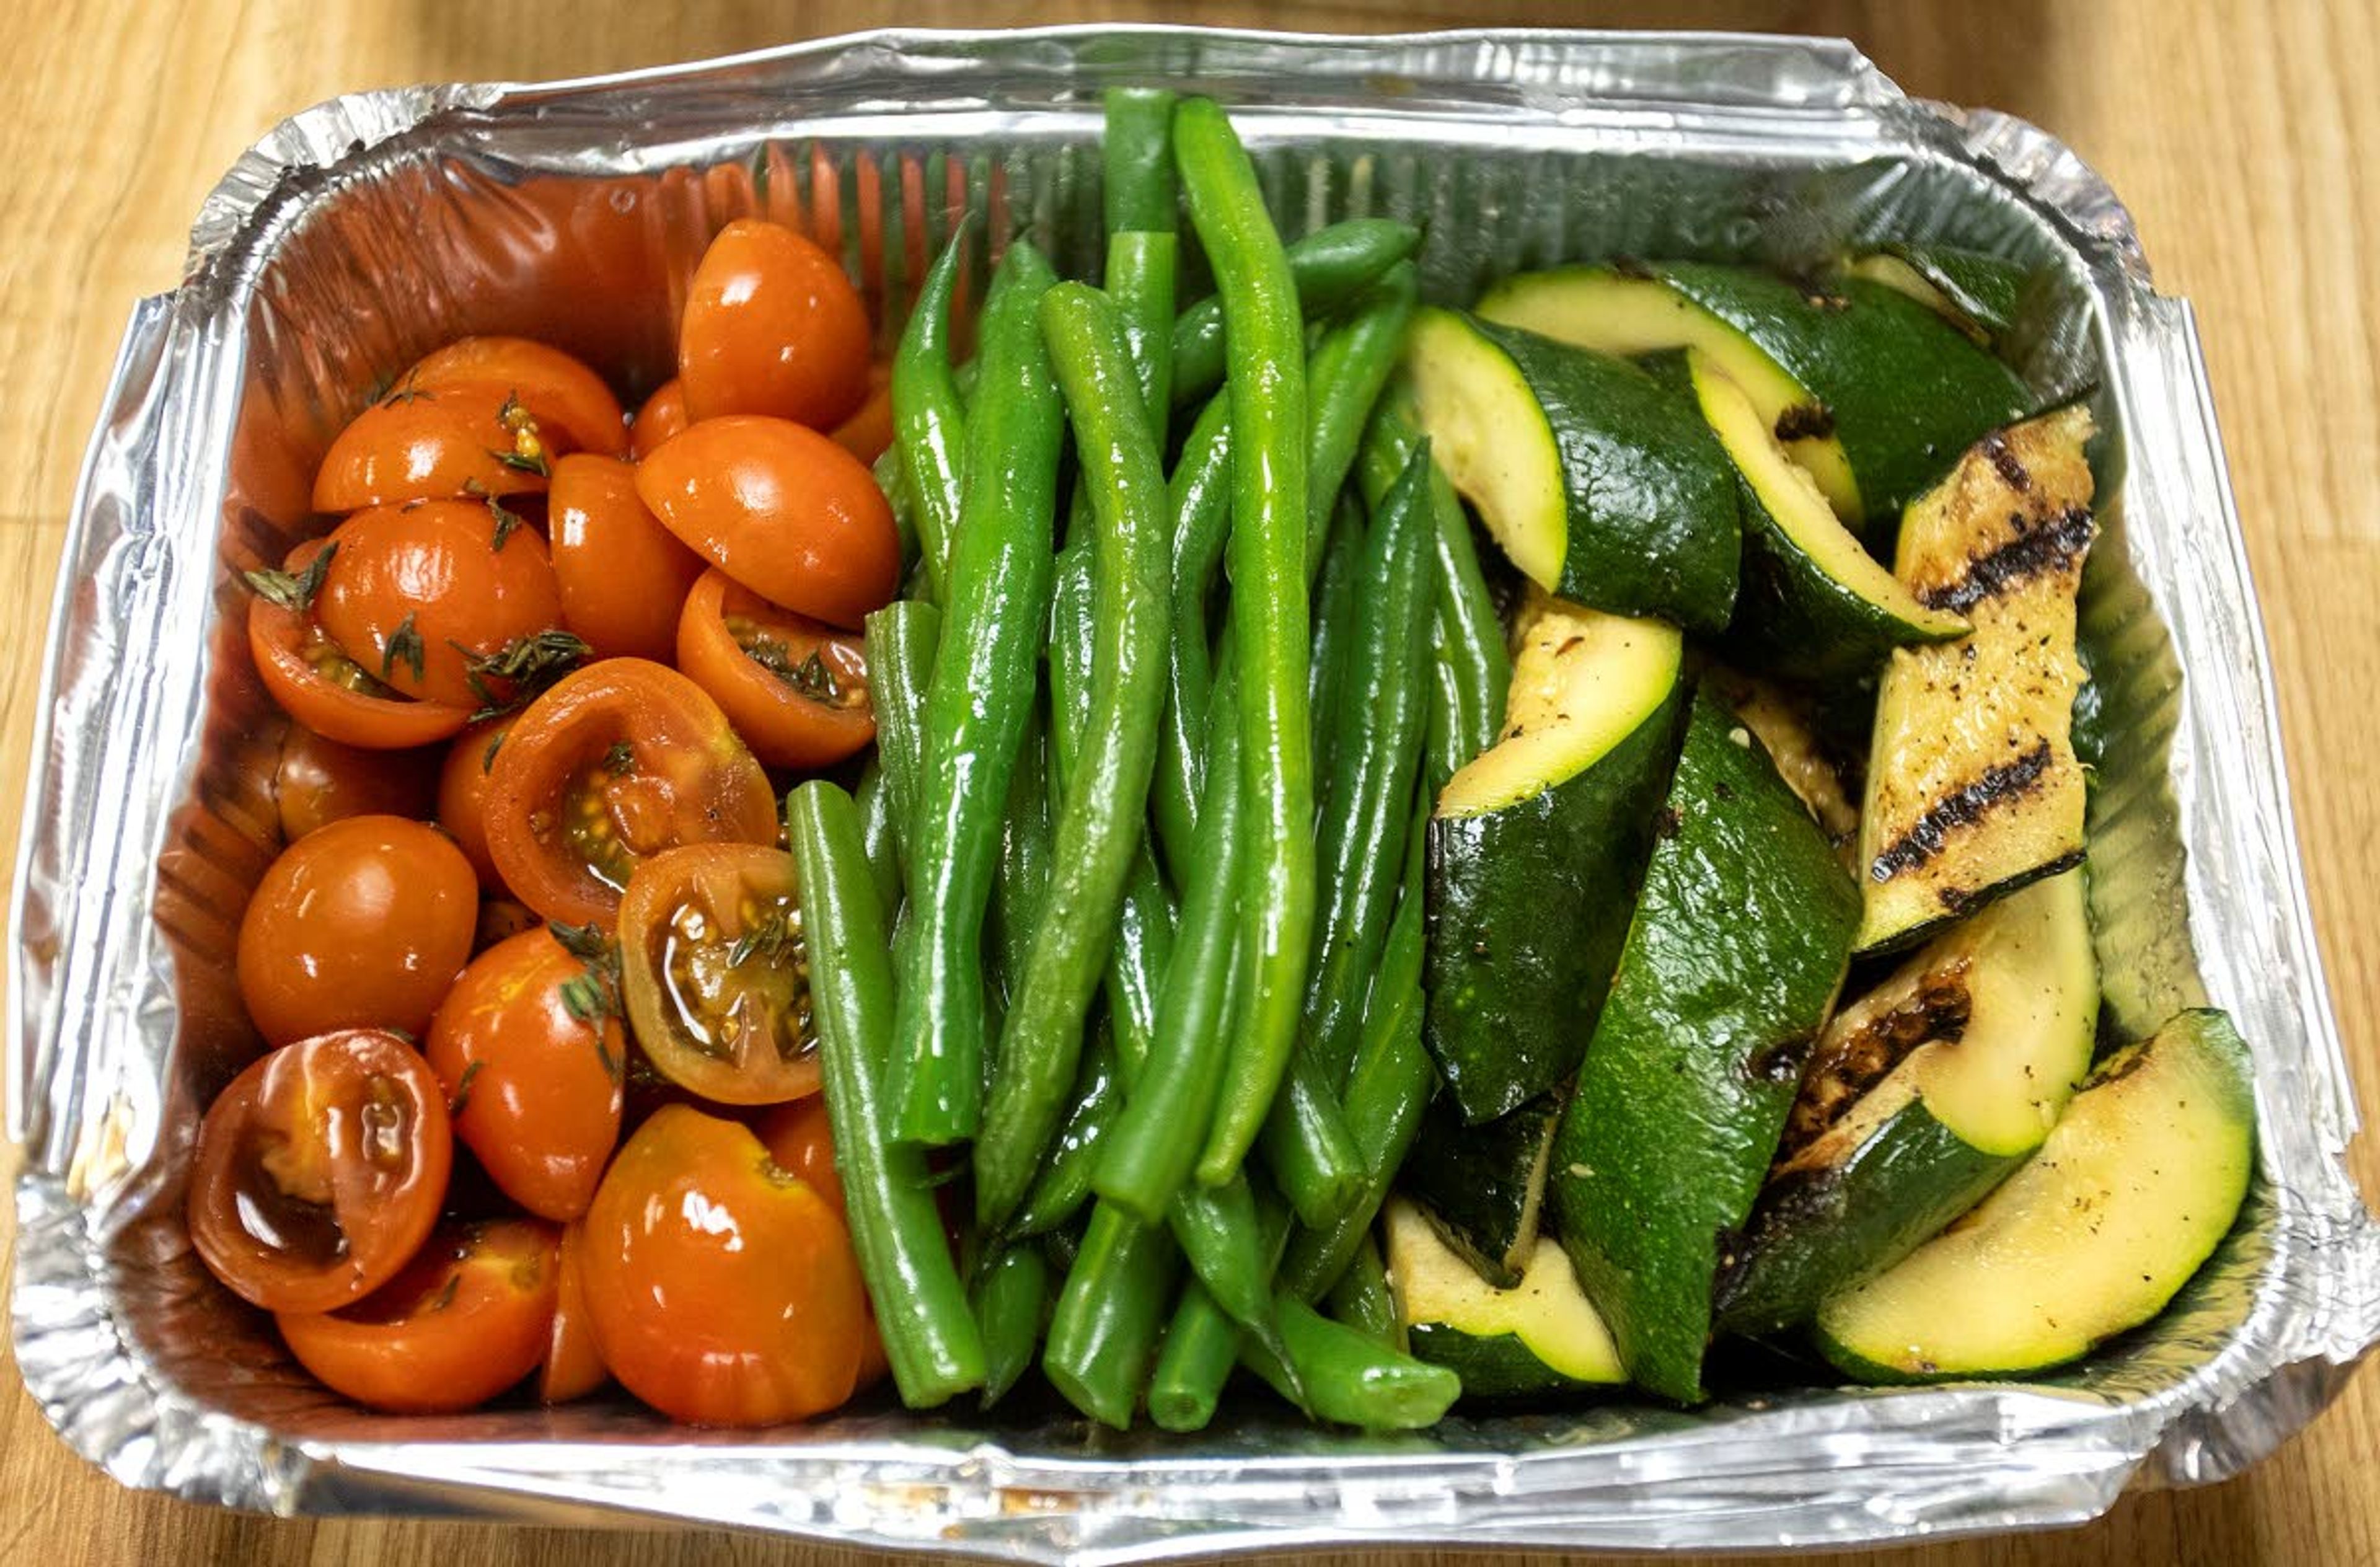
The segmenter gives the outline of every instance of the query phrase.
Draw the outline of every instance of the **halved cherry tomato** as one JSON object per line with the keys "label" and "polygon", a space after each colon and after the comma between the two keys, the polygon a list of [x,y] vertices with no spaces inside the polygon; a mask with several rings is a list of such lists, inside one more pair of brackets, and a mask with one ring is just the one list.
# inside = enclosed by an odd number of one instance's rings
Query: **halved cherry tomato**
{"label": "halved cherry tomato", "polygon": [[844,1190],[835,1160],[830,1118],[823,1094],[811,1096],[769,1108],[753,1125],[774,1164],[813,1185],[841,1214],[844,1209]]}
{"label": "halved cherry tomato", "polygon": [[383,1027],[419,1036],[468,958],[478,914],[478,885],[468,862],[450,840],[428,824],[387,816],[360,816],[331,823],[287,847],[265,871],[242,915],[236,964],[241,995],[261,1034],[276,1045],[340,1028]]}
{"label": "halved cherry tomato", "polygon": [[435,389],[456,383],[501,384],[514,392],[544,429],[556,430],[574,448],[619,457],[627,448],[624,409],[602,379],[578,358],[528,337],[475,336],[460,339],[425,357],[396,381],[399,387]]}
{"label": "halved cherry tomato", "polygon": [[276,1325],[296,1359],[332,1390],[376,1409],[397,1413],[446,1413],[473,1408],[518,1383],[539,1366],[549,1343],[558,1294],[557,1233],[552,1226],[524,1219],[442,1226],[395,1277],[363,1300],[333,1313],[277,1313]]}
{"label": "halved cherry tomato", "polygon": [[315,511],[340,513],[424,499],[471,499],[544,491],[552,459],[573,448],[558,431],[546,431],[509,386],[500,382],[450,383],[433,389],[400,387],[357,416],[334,439],[316,474],[312,498]]}
{"label": "halved cherry tomato", "polygon": [[483,891],[501,895],[506,888],[495,868],[488,847],[486,804],[493,761],[516,715],[505,714],[476,723],[455,737],[446,750],[439,776],[436,801],[436,820],[471,864]]}
{"label": "halved cherry tomato", "polygon": [[816,1093],[821,1077],[808,982],[808,962],[790,855],[773,846],[713,843],[674,849],[639,863],[620,905],[622,982],[631,1024],[644,1053],[663,1075],[708,1099],[734,1106],[775,1103]]}
{"label": "halved cherry tomato", "polygon": [[335,549],[315,607],[322,626],[378,680],[407,696],[467,708],[493,705],[511,696],[516,659],[535,654],[537,669],[576,651],[565,646],[547,655],[537,638],[561,628],[561,599],[544,541],[535,531],[478,503],[447,501],[369,509],[348,517],[330,537]]}
{"label": "halved cherry tomato", "polygon": [[424,1056],[445,1087],[455,1132],[507,1197],[538,1217],[565,1221],[583,1214],[620,1133],[626,1047],[611,980],[602,965],[574,955],[547,929],[518,933],[473,959],[438,1008],[424,1040]]}
{"label": "halved cherry tomato", "polygon": [[890,601],[897,587],[901,551],[891,511],[868,468],[827,437],[783,419],[741,416],[698,422],[653,452],[638,468],[638,493],[663,526],[729,576],[775,603],[840,626],[856,628],[865,614]]}
{"label": "halved cherry tomato", "polygon": [[202,1120],[191,1172],[187,1213],[194,1246],[211,1271],[239,1296],[270,1311],[325,1312],[358,1300],[392,1279],[419,1248],[436,1222],[453,1163],[451,1133],[442,1091],[428,1065],[400,1037],[380,1029],[354,1029],[325,1034],[276,1049],[251,1064],[219,1095]]}
{"label": "halved cherry tomato", "polygon": [[831,431],[831,438],[863,463],[872,467],[892,444],[894,430],[888,372],[880,366],[870,366],[870,391],[862,405],[848,418]]}
{"label": "halved cherry tomato", "polygon": [[[386,750],[433,744],[454,735],[470,718],[468,707],[410,700],[378,680],[347,655],[322,627],[310,609],[302,613],[260,595],[249,601],[248,641],[265,689],[292,719],[331,740],[359,747]],[[287,557],[282,575],[298,580],[329,542],[317,539],[301,543]]]}
{"label": "halved cherry tomato", "polygon": [[551,552],[565,626],[590,646],[598,657],[629,656],[666,662],[674,655],[679,613],[686,593],[704,570],[704,562],[653,517],[638,496],[633,467],[608,457],[577,453],[556,463],[550,496]]}
{"label": "halved cherry tomato", "polygon": [[689,423],[681,382],[674,376],[655,390],[635,414],[630,429],[630,458],[639,462],[669,439],[684,431]]}
{"label": "halved cherry tomato", "polygon": [[630,1137],[608,1172],[587,1219],[583,1269],[588,1304],[603,1361],[627,1391],[674,1419],[703,1425],[758,1426],[802,1418],[842,1403],[856,1385],[868,1331],[868,1303],[845,1228],[817,1190],[776,1167],[747,1127],[681,1106],[662,1108]]}
{"label": "halved cherry tomato", "polygon": [[760,759],[771,766],[801,769],[823,767],[853,755],[872,741],[876,733],[862,640],[771,603],[714,569],[705,573],[686,598],[676,631],[677,666],[717,701]]}
{"label": "halved cherry tomato", "polygon": [[545,1356],[540,1371],[539,1397],[548,1404],[572,1401],[594,1391],[610,1378],[594,1338],[585,1290],[583,1266],[584,1225],[574,1222],[564,1229],[558,1251],[558,1290]]}
{"label": "halved cherry tomato", "polygon": [[850,415],[866,396],[870,328],[865,306],[836,258],[793,230],[763,220],[745,219],[731,223],[713,239],[694,273],[681,323],[678,356],[687,410],[695,420],[741,414],[768,415],[825,431]]}
{"label": "halved cherry tomato", "polygon": [[638,861],[681,844],[712,842],[776,843],[778,834],[773,795],[767,776],[714,701],[691,681],[667,667],[638,659],[601,660],[565,677],[524,710],[497,753],[486,804],[492,859],[512,893],[548,919],[573,925],[611,924]]}
{"label": "halved cherry tomato", "polygon": [[435,795],[434,752],[423,749],[393,752],[367,750],[333,742],[301,723],[293,723],[283,740],[273,791],[285,841],[293,842],[333,821],[359,815],[428,816]]}

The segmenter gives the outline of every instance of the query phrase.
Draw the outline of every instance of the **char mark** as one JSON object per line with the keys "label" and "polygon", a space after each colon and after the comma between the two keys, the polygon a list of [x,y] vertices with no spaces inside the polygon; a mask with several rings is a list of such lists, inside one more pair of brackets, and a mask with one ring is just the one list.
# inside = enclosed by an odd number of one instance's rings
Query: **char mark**
{"label": "char mark", "polygon": [[1804,439],[1825,439],[1835,433],[1835,416],[1830,407],[1822,402],[1813,401],[1791,406],[1779,411],[1774,426],[1775,438],[1783,444]]}
{"label": "char mark", "polygon": [[2097,530],[2090,509],[2076,505],[2020,531],[2013,539],[1969,563],[1961,575],[1951,582],[1918,589],[1915,596],[1929,608],[1961,613],[1986,599],[1995,598],[2037,576],[2065,568],[2086,552]]}
{"label": "char mark", "polygon": [[1878,851],[1868,870],[1870,881],[1882,883],[1903,872],[1920,869],[1941,854],[1951,833],[1978,820],[1993,810],[2016,802],[2038,789],[2050,766],[2051,747],[2046,738],[2016,759],[1989,767],[1974,781],[1933,803],[1900,837]]}
{"label": "char mark", "polygon": [[2033,478],[2014,451],[2009,446],[2005,431],[1995,431],[1982,440],[1981,448],[2009,489],[2019,493],[2027,492],[2031,487]]}
{"label": "char mark", "polygon": [[1822,1054],[1812,1063],[1789,1118],[1774,1164],[1779,1172],[1803,1149],[1828,1129],[1919,1047],[1936,1040],[1953,1043],[1962,1039],[1972,1015],[1972,994],[1964,962],[1924,975],[1913,992],[1898,1005],[1864,1020],[1858,1027],[1829,1038]]}

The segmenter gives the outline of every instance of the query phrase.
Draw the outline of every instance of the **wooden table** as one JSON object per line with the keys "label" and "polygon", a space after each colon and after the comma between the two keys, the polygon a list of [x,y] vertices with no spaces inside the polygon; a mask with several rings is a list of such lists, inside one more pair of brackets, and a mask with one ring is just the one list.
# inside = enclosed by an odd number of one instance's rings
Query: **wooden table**
{"label": "wooden table", "polygon": [[[1912,91],[2012,111],[2046,127],[2095,164],[2131,204],[2162,285],[2198,306],[2277,672],[2305,859],[2339,1016],[2366,1104],[2380,1104],[2380,917],[2365,901],[2380,880],[2380,747],[2362,704],[2380,682],[2380,309],[2370,298],[2380,245],[2380,45],[2369,0],[2080,6],[2021,0],[1987,6],[1777,0],[1689,0],[1658,9],[1663,25],[1848,34]],[[727,53],[833,30],[886,24],[1007,25],[1113,18],[1339,30],[1474,24],[1624,25],[1658,7],[1450,0],[960,4],[941,0],[747,3],[473,0],[46,0],[11,27],[0,134],[0,822],[18,815],[41,645],[70,491],[109,362],[131,301],[174,285],[197,203],[240,151],[280,115],[342,91],[424,80],[560,77]],[[408,1521],[281,1522],[224,1514],[118,1488],[52,1436],[10,1368],[0,1385],[0,1561],[653,1563],[824,1560],[835,1552],[712,1532],[594,1533]],[[1916,1567],[2069,1563],[2380,1563],[2380,1381],[2366,1376],[2302,1438],[2249,1476],[2212,1490],[2134,1496],[2088,1530],[2020,1540],[1935,1546],[1878,1558]],[[2368,1138],[2357,1154],[2367,1193],[2380,1163]],[[13,858],[15,833],[0,832],[0,873]]]}

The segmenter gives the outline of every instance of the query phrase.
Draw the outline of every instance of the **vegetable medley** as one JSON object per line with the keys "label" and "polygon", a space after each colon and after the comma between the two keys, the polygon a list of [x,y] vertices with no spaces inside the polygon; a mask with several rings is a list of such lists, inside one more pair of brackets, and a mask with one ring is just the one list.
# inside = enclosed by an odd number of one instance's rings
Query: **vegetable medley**
{"label": "vegetable medley", "polygon": [[[253,661],[290,723],[275,784],[285,840],[240,924],[237,978],[265,1052],[219,1094],[200,1126],[188,1207],[196,1252],[333,1391],[392,1412],[624,1390],[677,1421],[761,1426],[830,1411],[880,1379],[911,1408],[1050,1391],[1099,1423],[1201,1428],[1240,1369],[1318,1422],[1425,1427],[1455,1405],[1633,1386],[1693,1404],[1762,1354],[1803,1379],[1901,1381],[2029,1375],[2153,1318],[2228,1232],[2254,1162],[2246,1051],[2219,1013],[2185,1013],[2144,1041],[2103,1039],[2084,868],[2089,759],[2075,749],[2076,597],[2095,530],[2086,408],[2037,403],[1995,355],[2027,281],[1994,257],[1900,247],[1789,277],[1744,266],[1620,260],[1508,278],[1465,311],[1420,305],[1413,227],[1355,219],[1284,245],[1232,126],[1214,103],[1125,90],[1108,99],[1103,277],[1062,281],[1026,238],[959,228],[928,275],[890,366],[837,259],[789,227],[741,219],[717,235],[689,282],[674,378],[629,415],[588,366],[527,339],[468,337],[404,370],[331,443],[312,492],[328,531],[247,575]],[[1216,293],[1178,298],[1194,245]]]}

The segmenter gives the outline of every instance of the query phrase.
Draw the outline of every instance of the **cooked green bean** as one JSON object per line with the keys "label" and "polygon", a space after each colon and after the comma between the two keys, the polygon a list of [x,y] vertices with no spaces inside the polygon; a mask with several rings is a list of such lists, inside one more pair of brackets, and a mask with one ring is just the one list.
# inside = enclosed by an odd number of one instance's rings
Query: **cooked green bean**
{"label": "cooked green bean", "polygon": [[880,906],[897,906],[902,894],[899,841],[900,819],[878,757],[871,756],[864,768],[854,798],[861,818],[863,844]]}
{"label": "cooked green bean", "polygon": [[908,847],[902,838],[916,819],[917,780],[922,764],[925,710],[943,619],[934,604],[917,600],[900,600],[869,613],[864,623],[864,650],[869,675],[869,695],[877,723],[877,757],[894,827],[893,842],[905,866]]}
{"label": "cooked green bean", "polygon": [[1279,1323],[1287,1346],[1286,1361],[1276,1358],[1252,1339],[1241,1339],[1240,1360],[1287,1398],[1301,1383],[1306,1391],[1310,1412],[1319,1419],[1372,1430],[1416,1429],[1438,1422],[1461,1393],[1461,1379],[1451,1370],[1422,1362],[1380,1343],[1359,1330],[1335,1322],[1289,1295],[1278,1300]]}
{"label": "cooked green bean", "polygon": [[1157,835],[1176,878],[1186,881],[1193,861],[1196,817],[1207,788],[1205,748],[1207,713],[1213,693],[1208,607],[1215,575],[1230,536],[1232,481],[1229,397],[1218,395],[1201,412],[1186,439],[1168,487],[1175,524],[1171,559],[1174,635],[1169,646],[1168,698],[1163,721],[1162,753],[1153,794]]}
{"label": "cooked green bean", "polygon": [[1040,1341],[1049,1302],[1049,1265],[1034,1245],[1006,1246],[979,1272],[973,1294],[974,1310],[985,1347],[987,1369],[981,1394],[983,1407],[990,1408],[1004,1397],[1032,1363]]}
{"label": "cooked green bean", "polygon": [[890,386],[895,437],[892,452],[914,511],[919,553],[937,600],[948,601],[948,556],[959,524],[967,446],[965,404],[959,391],[951,356],[952,298],[958,272],[964,263],[972,216],[963,217],[927,277],[894,355]]}
{"label": "cooked green bean", "polygon": [[1310,362],[1308,516],[1310,527],[1322,527],[1353,467],[1372,412],[1402,356],[1408,329],[1418,301],[1418,273],[1409,262],[1400,262],[1366,288],[1353,303],[1349,317],[1324,335]]}
{"label": "cooked green bean", "polygon": [[892,517],[902,566],[903,585],[902,597],[933,597],[930,580],[920,581],[923,566],[915,501],[901,467],[898,449],[888,449],[875,462],[870,472],[885,499]]}
{"label": "cooked green bean", "polygon": [[1202,1286],[1226,1316],[1276,1354],[1285,1353],[1275,1319],[1272,1280],[1277,1247],[1267,1240],[1249,1184],[1243,1178],[1218,1187],[1188,1185],[1177,1193],[1167,1212],[1166,1224]]}
{"label": "cooked green bean", "polygon": [[1050,537],[1063,423],[1059,389],[1040,330],[1039,300],[1056,280],[1045,260],[1021,238],[1008,247],[989,293],[980,334],[978,401],[970,417],[964,505],[949,566],[948,608],[929,695],[907,880],[913,928],[904,948],[894,1048],[901,1086],[892,1132],[906,1140],[939,1146],[973,1136],[979,1124],[983,1096],[982,924],[997,862],[1001,823],[1018,747],[1038,691],[1036,665],[1054,566]]}
{"label": "cooked green bean", "polygon": [[1108,1021],[1103,1017],[1094,1027],[1070,1095],[1070,1109],[1029,1192],[1007,1228],[1012,1237],[1043,1236],[1070,1222],[1090,1198],[1092,1179],[1106,1134],[1123,1107],[1123,1077]]}
{"label": "cooked green bean", "polygon": [[1034,932],[1040,922],[1051,877],[1052,827],[1050,822],[1048,754],[1054,743],[1038,710],[1029,713],[1002,820],[995,880],[989,912],[990,958],[1003,1005],[1011,1003],[1027,961]]}
{"label": "cooked green bean", "polygon": [[1112,89],[1106,95],[1103,188],[1108,244],[1104,286],[1116,303],[1153,428],[1162,432],[1171,411],[1171,370],[1178,242],[1175,233],[1177,197],[1171,142],[1173,94],[1156,89]]}
{"label": "cooked green bean", "polygon": [[1155,733],[1164,694],[1164,651],[1170,626],[1165,492],[1157,437],[1142,403],[1114,306],[1099,290],[1061,283],[1042,296],[1041,319],[1090,491],[1094,519],[1095,656],[1091,718],[1053,833],[1053,865],[1047,905],[1066,915],[1040,922],[1001,1039],[986,1111],[973,1157],[978,1222],[996,1231],[1019,1202],[1065,1109],[1062,1096],[1079,1060],[1085,1014],[1108,961],[1118,905],[1141,838],[1155,757]]}
{"label": "cooked green bean", "polygon": [[1077,1410],[1117,1429],[1127,1428],[1138,1403],[1181,1269],[1178,1248],[1165,1228],[1144,1225],[1111,1205],[1096,1204],[1051,1317],[1042,1359],[1045,1376]]}
{"label": "cooked green bean", "polygon": [[1316,716],[1314,767],[1318,797],[1326,811],[1336,759],[1341,711],[1337,704],[1347,662],[1346,650],[1357,613],[1359,588],[1377,592],[1379,585],[1364,577],[1366,529],[1360,504],[1344,495],[1323,517],[1326,543],[1313,592],[1312,660],[1308,673],[1309,711]]}
{"label": "cooked green bean", "polygon": [[986,1380],[986,1358],[981,1337],[950,1253],[923,1148],[892,1138],[884,1079],[892,1061],[892,987],[886,921],[868,869],[857,811],[848,796],[832,783],[815,780],[796,787],[786,799],[786,824],[800,886],[828,1112],[845,1195],[846,1219],[896,1385],[910,1407],[933,1406]]}
{"label": "cooked green bean", "polygon": [[[1418,229],[1384,219],[1353,219],[1330,225],[1287,247],[1286,262],[1305,316],[1315,321],[1332,316],[1383,273],[1413,254],[1421,240]],[[1173,382],[1172,401],[1177,408],[1206,397],[1224,383],[1227,358],[1223,301],[1215,297],[1185,309],[1175,323],[1172,340]]]}
{"label": "cooked green bean", "polygon": [[1202,1430],[1211,1422],[1220,1393],[1237,1362],[1242,1330],[1195,1278],[1187,1282],[1169,1323],[1150,1379],[1147,1401],[1151,1418],[1161,1428],[1178,1433]]}
{"label": "cooked green bean", "polygon": [[1103,94],[1104,117],[1102,189],[1104,225],[1109,235],[1129,232],[1172,234],[1176,229],[1177,194],[1172,164],[1172,126],[1176,96],[1169,91],[1151,88],[1111,88]]}
{"label": "cooked green bean", "polygon": [[1348,1269],[1326,1298],[1326,1313],[1335,1320],[1358,1330],[1389,1348],[1402,1352],[1405,1347],[1393,1294],[1376,1239],[1367,1233],[1359,1245]]}
{"label": "cooked green bean", "polygon": [[1313,796],[1305,675],[1310,655],[1305,576],[1307,422],[1303,323],[1290,271],[1246,153],[1220,105],[1194,98],[1176,110],[1175,152],[1194,225],[1216,273],[1232,349],[1229,375],[1233,482],[1232,528],[1229,550],[1233,583],[1243,740],[1241,768],[1252,835],[1244,872],[1242,909],[1251,956],[1240,1026],[1197,1176],[1210,1185],[1231,1179],[1256,1137],[1288,1063],[1302,1007],[1314,912]]}

